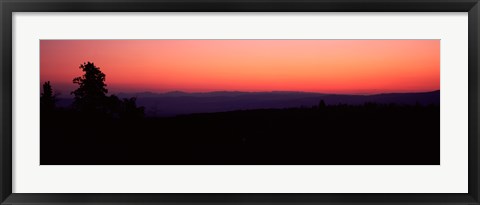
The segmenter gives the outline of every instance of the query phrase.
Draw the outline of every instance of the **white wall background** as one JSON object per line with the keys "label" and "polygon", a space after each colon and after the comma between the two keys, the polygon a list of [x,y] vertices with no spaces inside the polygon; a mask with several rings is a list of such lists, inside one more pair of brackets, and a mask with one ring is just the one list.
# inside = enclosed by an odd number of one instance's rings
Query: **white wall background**
{"label": "white wall background", "polygon": [[[14,101],[13,138],[13,193],[170,193],[174,192],[189,193],[345,193],[467,193],[467,148],[468,114],[467,13],[15,13],[13,17],[13,97]],[[39,39],[441,39],[441,165],[437,166],[51,166],[39,165]]]}

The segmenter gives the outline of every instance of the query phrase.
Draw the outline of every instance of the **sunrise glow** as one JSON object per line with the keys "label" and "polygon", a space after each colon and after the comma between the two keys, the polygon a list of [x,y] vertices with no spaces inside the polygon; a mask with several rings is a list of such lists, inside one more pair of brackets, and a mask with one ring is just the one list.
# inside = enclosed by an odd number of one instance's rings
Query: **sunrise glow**
{"label": "sunrise glow", "polygon": [[362,93],[413,92],[440,90],[440,40],[434,40],[40,40],[40,68],[41,82],[50,81],[55,89],[64,92],[72,91],[76,86],[71,82],[74,77],[82,75],[79,65],[86,61],[94,62],[106,75],[106,83],[110,92],[142,92],[146,91],[157,92],[179,91],[194,92],[223,91],[295,91],[352,94]]}

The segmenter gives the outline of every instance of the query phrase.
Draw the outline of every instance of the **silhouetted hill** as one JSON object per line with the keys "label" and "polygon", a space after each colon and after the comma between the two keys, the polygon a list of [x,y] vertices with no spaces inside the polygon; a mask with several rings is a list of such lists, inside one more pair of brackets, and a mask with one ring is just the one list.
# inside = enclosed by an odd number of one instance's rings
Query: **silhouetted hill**
{"label": "silhouetted hill", "polygon": [[257,109],[210,113],[203,113],[166,117],[139,118],[134,120],[127,118],[115,118],[104,116],[81,115],[73,110],[61,109],[41,116],[41,145],[40,164],[45,165],[95,164],[106,165],[114,164],[119,165],[250,165],[440,165],[440,107],[432,105],[427,106],[409,105],[384,105],[368,103],[363,105],[336,105],[305,108],[271,109]]}
{"label": "silhouetted hill", "polygon": [[[344,104],[357,105],[369,102],[384,104],[389,104],[393,103],[398,104],[412,105],[417,103],[423,105],[434,104],[439,106],[440,100],[440,91],[425,92],[419,93],[392,93],[369,95],[351,95],[329,94],[302,92],[285,92],[281,91],[267,92],[250,92],[222,91],[199,93],[191,93],[176,91],[175,92],[161,93],[146,92],[138,93],[120,93],[116,94],[119,98],[137,97],[137,104],[146,108],[146,114],[149,116],[172,116],[184,114],[220,112],[238,110],[243,110],[273,108],[308,107],[317,105],[321,99],[328,105]],[[57,104],[63,108],[71,104],[72,100],[68,99],[60,99]]]}

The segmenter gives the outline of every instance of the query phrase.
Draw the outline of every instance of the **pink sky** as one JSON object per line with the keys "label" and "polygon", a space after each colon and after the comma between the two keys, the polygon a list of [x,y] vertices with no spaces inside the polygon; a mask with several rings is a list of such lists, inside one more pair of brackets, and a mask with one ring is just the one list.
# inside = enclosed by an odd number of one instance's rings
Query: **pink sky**
{"label": "pink sky", "polygon": [[440,40],[435,40],[40,40],[40,72],[41,82],[51,81],[53,88],[66,96],[77,87],[71,82],[74,77],[82,75],[79,64],[89,61],[94,62],[106,75],[107,88],[112,92],[141,92],[145,91],[164,92],[179,90],[189,92],[203,92],[223,90],[248,91],[298,91],[332,93],[351,93],[418,92],[440,90]]}

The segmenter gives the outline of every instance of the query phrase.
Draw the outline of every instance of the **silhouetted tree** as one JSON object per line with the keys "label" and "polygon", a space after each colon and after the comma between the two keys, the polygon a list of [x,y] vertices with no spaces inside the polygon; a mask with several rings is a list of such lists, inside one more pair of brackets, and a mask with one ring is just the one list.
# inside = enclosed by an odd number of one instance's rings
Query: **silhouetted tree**
{"label": "silhouetted tree", "polygon": [[95,66],[93,62],[88,62],[80,65],[80,69],[84,72],[84,75],[73,79],[73,83],[79,85],[79,88],[72,92],[75,96],[74,103],[74,107],[82,111],[91,112],[104,112],[106,107],[105,105],[107,98],[106,94],[108,93],[105,82],[105,74],[100,71],[100,68]]}
{"label": "silhouetted tree", "polygon": [[109,95],[111,96],[107,97],[106,104],[106,113],[113,117],[114,118],[119,118],[122,112],[123,108],[122,101],[115,95]]}
{"label": "silhouetted tree", "polygon": [[325,100],[321,100],[319,103],[318,108],[320,109],[324,109],[326,106],[325,102],[323,101]]}
{"label": "silhouetted tree", "polygon": [[73,79],[73,83],[78,84],[80,87],[71,93],[75,95],[74,103],[74,107],[81,112],[88,114],[102,114],[113,118],[134,119],[140,118],[144,116],[144,107],[137,107],[135,98],[126,99],[120,100],[117,96],[113,95],[107,96],[108,91],[105,82],[106,75],[100,71],[100,68],[95,66],[93,62],[88,62],[83,64],[79,67],[84,73],[84,75]]}
{"label": "silhouetted tree", "polygon": [[124,117],[128,119],[134,119],[143,118],[144,116],[144,107],[137,107],[136,102],[136,98],[133,97],[128,99],[126,98],[123,99],[124,110],[123,111],[123,117]]}
{"label": "silhouetted tree", "polygon": [[55,97],[53,93],[53,90],[50,84],[50,81],[46,81],[43,85],[43,93],[41,93],[40,101],[41,109],[42,111],[46,111],[47,112],[52,111],[55,107],[55,101],[56,101]]}
{"label": "silhouetted tree", "polygon": [[133,98],[125,98],[121,100],[115,95],[110,95],[107,100],[106,103],[106,110],[105,108],[106,113],[113,117],[113,118],[132,119],[136,119],[143,118],[144,116],[144,107],[137,107],[136,102],[136,98],[132,97]]}

